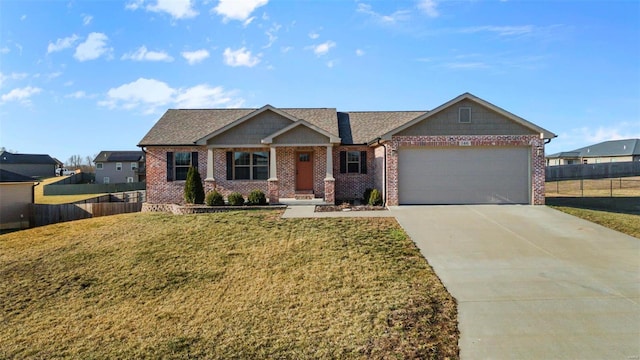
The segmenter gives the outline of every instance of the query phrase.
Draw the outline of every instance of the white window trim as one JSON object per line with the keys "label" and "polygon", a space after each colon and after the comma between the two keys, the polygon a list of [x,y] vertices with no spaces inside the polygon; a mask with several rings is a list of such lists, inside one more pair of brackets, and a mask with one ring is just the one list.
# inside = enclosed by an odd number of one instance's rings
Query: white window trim
{"label": "white window trim", "polygon": [[117,162],[115,168],[116,171],[122,171],[123,167],[121,162]]}
{"label": "white window trim", "polygon": [[104,177],[103,180],[103,184],[109,184],[110,182],[110,178],[108,177]]}
{"label": "white window trim", "polygon": [[136,162],[131,162],[131,170],[137,170],[138,168],[138,163]]}
{"label": "white window trim", "polygon": [[[470,107],[461,107],[459,108],[458,117],[458,121],[459,123],[468,124],[472,122],[472,108]],[[463,112],[468,112],[468,121],[464,121],[462,120],[462,116]]]}
{"label": "white window trim", "polygon": [[[360,174],[361,172],[361,152],[359,151],[347,151],[346,158],[346,173],[349,174]],[[356,161],[350,161],[349,158],[349,154],[351,153],[357,153],[357,156],[358,160]],[[349,166],[350,164],[354,164],[357,163],[357,171],[353,172],[349,171]]]}
{"label": "white window trim", "polygon": [[99,162],[101,163],[96,163],[96,170],[103,170],[103,163]]}

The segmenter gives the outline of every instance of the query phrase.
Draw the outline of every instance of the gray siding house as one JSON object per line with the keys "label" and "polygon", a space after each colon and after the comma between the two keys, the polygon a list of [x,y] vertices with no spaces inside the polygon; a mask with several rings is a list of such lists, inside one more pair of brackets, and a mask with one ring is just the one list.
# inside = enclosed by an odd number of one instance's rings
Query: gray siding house
{"label": "gray siding house", "polygon": [[599,143],[571,151],[552,154],[546,157],[548,166],[570,165],[577,164],[595,164],[604,163],[623,162],[640,161],[640,139],[625,139],[621,140],[612,140]]}
{"label": "gray siding house", "polygon": [[143,182],[146,180],[145,173],[145,153],[142,151],[101,151],[94,160],[96,168],[96,183],[100,184],[119,183],[126,183]]}
{"label": "gray siding house", "polygon": [[58,162],[48,155],[42,154],[16,154],[5,151],[0,151],[0,169],[8,171],[25,176],[43,178],[55,176],[55,172]]}

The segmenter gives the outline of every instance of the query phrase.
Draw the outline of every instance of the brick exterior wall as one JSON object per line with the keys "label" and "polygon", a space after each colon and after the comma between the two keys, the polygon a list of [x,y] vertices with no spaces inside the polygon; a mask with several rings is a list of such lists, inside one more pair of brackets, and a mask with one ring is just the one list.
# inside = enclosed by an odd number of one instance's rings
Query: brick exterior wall
{"label": "brick exterior wall", "polygon": [[[198,152],[198,170],[203,180],[206,177],[207,151],[206,147],[194,146],[186,147],[148,147],[146,156],[147,178],[146,182],[147,192],[147,202],[154,204],[170,203],[175,204],[184,204],[184,189],[185,181],[167,181],[167,167],[166,162],[167,156],[167,152]],[[205,186],[205,192],[207,191]]]}
{"label": "brick exterior wall", "polygon": [[545,173],[544,140],[536,135],[478,135],[476,136],[394,136],[387,146],[387,205],[392,206],[398,205],[398,161],[397,150],[403,147],[458,147],[461,141],[470,142],[470,146],[481,147],[510,146],[526,146],[531,147],[531,177],[531,204],[538,205],[544,205],[545,201]]}
{"label": "brick exterior wall", "polygon": [[[335,185],[335,198],[338,202],[341,200],[346,200],[361,199],[366,189],[375,187],[374,182],[376,169],[375,166],[375,161],[374,148],[362,145],[360,146],[343,146],[335,147],[333,151],[333,158]],[[340,173],[340,151],[367,151],[367,174]]]}

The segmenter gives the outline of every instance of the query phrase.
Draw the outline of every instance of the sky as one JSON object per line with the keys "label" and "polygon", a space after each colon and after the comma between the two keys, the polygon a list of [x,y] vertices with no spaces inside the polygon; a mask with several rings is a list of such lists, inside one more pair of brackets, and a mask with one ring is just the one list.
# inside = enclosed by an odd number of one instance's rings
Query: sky
{"label": "sky", "polygon": [[640,138],[640,1],[596,1],[370,0],[207,0],[48,1],[2,0],[0,4],[0,146],[17,153],[48,154],[64,162],[73,155],[94,156],[103,150],[137,150],[137,144],[168,108],[258,108],[268,104],[278,107],[326,107],[346,111],[399,110],[430,110],[467,91],[559,135],[547,147],[547,154],[574,149],[609,139]]}

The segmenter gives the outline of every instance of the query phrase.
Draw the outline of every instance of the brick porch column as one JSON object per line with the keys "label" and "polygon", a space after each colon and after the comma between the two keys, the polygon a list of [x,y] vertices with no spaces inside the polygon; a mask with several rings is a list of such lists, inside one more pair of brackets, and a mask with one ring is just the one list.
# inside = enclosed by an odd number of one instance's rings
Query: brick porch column
{"label": "brick porch column", "polygon": [[270,176],[268,180],[268,198],[270,204],[279,204],[279,182],[277,176],[277,164],[276,147],[270,146],[270,151],[269,174]]}
{"label": "brick porch column", "polygon": [[204,187],[205,193],[215,190],[216,186],[216,182],[214,176],[214,150],[211,148],[207,148],[207,170],[206,177],[204,180]]}

